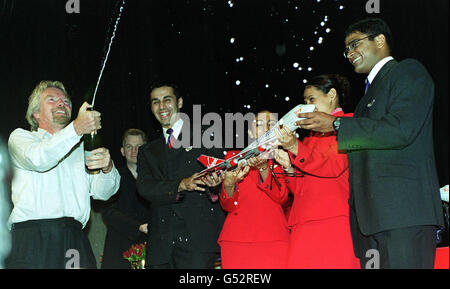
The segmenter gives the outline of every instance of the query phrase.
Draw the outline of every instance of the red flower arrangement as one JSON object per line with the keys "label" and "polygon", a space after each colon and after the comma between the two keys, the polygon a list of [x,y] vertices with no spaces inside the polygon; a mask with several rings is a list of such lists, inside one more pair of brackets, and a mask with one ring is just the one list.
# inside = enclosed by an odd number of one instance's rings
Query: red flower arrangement
{"label": "red flower arrangement", "polygon": [[132,269],[144,269],[145,264],[146,250],[146,245],[147,244],[144,243],[140,244],[136,244],[131,246],[128,250],[123,253],[123,258],[129,261]]}

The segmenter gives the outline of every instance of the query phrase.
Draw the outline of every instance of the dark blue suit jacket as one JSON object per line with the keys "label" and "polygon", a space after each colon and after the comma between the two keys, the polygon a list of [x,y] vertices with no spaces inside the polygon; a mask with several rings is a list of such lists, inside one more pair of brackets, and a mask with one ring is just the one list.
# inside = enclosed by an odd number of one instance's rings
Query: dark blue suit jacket
{"label": "dark blue suit jacket", "polygon": [[347,151],[349,163],[350,205],[356,214],[361,233],[370,235],[386,230],[421,225],[443,225],[442,207],[439,192],[439,185],[435,165],[432,130],[432,123],[434,92],[434,85],[430,76],[422,64],[412,58],[399,62],[392,60],[385,64],[376,76],[368,90],[357,106],[353,118],[343,118],[337,137],[339,149]]}

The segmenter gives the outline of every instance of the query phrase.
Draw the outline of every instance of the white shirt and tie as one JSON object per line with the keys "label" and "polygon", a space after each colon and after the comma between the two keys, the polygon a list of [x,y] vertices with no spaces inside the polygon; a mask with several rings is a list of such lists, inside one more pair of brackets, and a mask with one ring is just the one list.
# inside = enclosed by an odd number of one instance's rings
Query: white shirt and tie
{"label": "white shirt and tie", "polygon": [[373,81],[376,76],[383,66],[389,61],[395,59],[391,56],[388,56],[379,61],[372,69],[366,79],[366,86],[365,93],[366,93],[368,88]]}
{"label": "white shirt and tie", "polygon": [[168,129],[164,128],[163,129],[163,134],[165,139],[165,143],[168,144],[169,142],[169,135],[173,136],[172,137],[172,138],[177,139],[181,132],[181,131],[183,124],[183,120],[180,118],[179,120],[175,122],[173,126],[171,127],[172,131],[172,134],[168,133],[169,127]]}
{"label": "white shirt and tie", "polygon": [[90,217],[90,197],[101,200],[106,200],[116,193],[120,185],[120,176],[115,166],[107,175],[102,172],[96,175],[91,175],[85,172],[84,150],[83,143],[77,146],[82,136],[77,135],[71,122],[68,126],[53,135],[42,128],[32,132],[22,129],[17,129],[12,132],[9,138],[8,147],[14,171],[14,176],[12,182],[12,199],[14,207],[8,221],[9,226],[14,223],[40,219],[52,219],[64,217],[72,217],[81,223],[84,228]]}

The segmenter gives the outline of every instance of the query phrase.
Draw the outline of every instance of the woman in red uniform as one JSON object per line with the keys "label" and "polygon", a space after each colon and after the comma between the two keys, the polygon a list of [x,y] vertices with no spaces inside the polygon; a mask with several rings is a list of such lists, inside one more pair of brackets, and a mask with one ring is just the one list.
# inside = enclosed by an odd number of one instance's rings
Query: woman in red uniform
{"label": "woman in red uniform", "polygon": [[[291,230],[287,263],[287,268],[360,268],[360,263],[354,254],[350,230],[348,201],[349,195],[348,172],[348,163],[346,153],[339,151],[335,133],[324,134],[312,132],[300,142],[295,136],[295,132],[291,132],[286,128],[282,128],[279,140],[284,148],[288,151],[290,158],[286,158],[287,154],[279,154],[277,158],[284,157],[284,161],[278,161],[282,164],[291,161],[295,169],[296,178],[289,178],[289,187],[294,193],[294,201],[291,210],[288,223]],[[310,80],[304,91],[304,99],[307,104],[314,104],[319,111],[342,117],[352,117],[353,114],[344,114],[339,101],[350,95],[350,86],[348,81],[345,77],[338,75],[321,75]]]}
{"label": "woman in red uniform", "polygon": [[[271,189],[271,174],[272,160],[256,157],[248,160],[248,167],[241,162],[235,171],[226,171],[219,202],[228,213],[220,235],[218,241],[221,247],[222,269],[261,269],[284,268],[287,255],[289,233],[285,216],[281,205],[287,200],[288,191],[283,177],[278,177],[279,187],[273,179]],[[267,111],[259,113],[254,123],[253,130],[250,134],[256,139],[276,123],[274,115]],[[274,163],[274,172],[283,172],[282,168]],[[238,152],[229,152],[226,159]]]}

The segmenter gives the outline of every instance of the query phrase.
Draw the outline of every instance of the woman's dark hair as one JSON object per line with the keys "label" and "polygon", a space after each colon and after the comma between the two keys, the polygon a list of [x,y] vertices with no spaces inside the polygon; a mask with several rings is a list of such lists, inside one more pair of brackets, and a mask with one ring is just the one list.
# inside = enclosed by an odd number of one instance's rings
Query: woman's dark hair
{"label": "woman's dark hair", "polygon": [[345,101],[350,99],[351,91],[351,87],[347,77],[337,74],[325,74],[319,75],[314,77],[308,81],[307,86],[313,86],[324,93],[328,93],[333,87],[336,91],[338,96],[339,102],[340,107],[345,107]]}
{"label": "woman's dark hair", "polygon": [[391,31],[389,27],[385,21],[379,18],[367,18],[359,21],[351,25],[346,29],[345,34],[346,37],[354,32],[358,31],[367,35],[372,35],[372,37],[367,38],[372,41],[374,37],[380,34],[384,35],[391,55],[393,50],[394,45]]}

